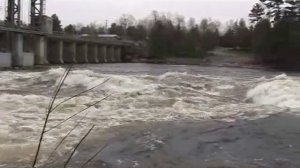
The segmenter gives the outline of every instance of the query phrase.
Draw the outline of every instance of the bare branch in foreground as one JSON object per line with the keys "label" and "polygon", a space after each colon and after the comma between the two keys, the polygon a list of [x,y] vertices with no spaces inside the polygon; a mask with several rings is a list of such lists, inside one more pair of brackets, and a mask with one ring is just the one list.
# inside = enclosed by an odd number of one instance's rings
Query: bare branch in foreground
{"label": "bare branch in foreground", "polygon": [[45,133],[46,133],[58,127],[72,118],[87,110],[92,107],[100,103],[112,95],[109,95],[100,100],[90,105],[86,108],[76,113],[64,120],[58,124],[45,131]]}
{"label": "bare branch in foreground", "polygon": [[51,158],[54,154],[55,152],[60,146],[69,136],[82,122],[86,117],[89,113],[89,110],[78,122],[68,133],[64,136],[54,149],[49,156],[46,162],[47,163]]}
{"label": "bare branch in foreground", "polygon": [[47,125],[51,110],[59,92],[61,89],[63,84],[66,79],[72,68],[72,64],[71,66],[67,68],[62,77],[58,85],[50,102],[46,113],[46,116],[42,131],[40,137],[37,150],[35,156],[32,167],[35,168],[37,161],[38,157],[41,147],[41,146],[44,136]]}
{"label": "bare branch in foreground", "polygon": [[66,168],[69,163],[75,152],[81,144],[91,132],[94,128],[95,126],[94,124],[89,130],[83,137],[76,146],[73,150],[71,154],[68,159],[64,165],[64,168]]}
{"label": "bare branch in foreground", "polygon": [[70,100],[79,96],[92,90],[104,84],[110,80],[110,79],[111,78],[107,79],[103,82],[89,89],[83,91],[64,100],[56,105],[51,111],[52,112],[55,110],[61,105]]}
{"label": "bare branch in foreground", "polygon": [[81,167],[82,168],[86,167],[91,161],[105,149],[108,145],[109,144],[105,144],[104,146],[99,149],[101,150],[97,150],[99,151],[95,153],[88,161],[84,163]]}
{"label": "bare branch in foreground", "polygon": [[[68,76],[69,70],[67,69],[66,69],[61,77],[59,82],[55,89],[55,90],[50,101],[49,100],[49,104],[46,110],[46,114],[50,112],[48,111],[51,111],[51,105],[55,104],[54,103],[54,101],[56,97],[59,92],[59,91],[61,88],[63,82],[66,78],[67,74]],[[73,66],[69,67],[69,68],[71,71],[71,67]]]}

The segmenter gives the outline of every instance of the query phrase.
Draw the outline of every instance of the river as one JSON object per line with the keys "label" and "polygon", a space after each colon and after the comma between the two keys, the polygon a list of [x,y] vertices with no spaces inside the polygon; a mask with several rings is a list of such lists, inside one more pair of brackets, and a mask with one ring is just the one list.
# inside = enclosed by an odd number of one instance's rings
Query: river
{"label": "river", "polygon": [[[300,73],[287,73],[264,69],[255,69],[203,66],[141,64],[104,64],[102,65],[76,65],[69,74],[55,102],[57,104],[69,97],[106,81],[104,84],[86,93],[68,101],[51,113],[47,129],[55,126],[65,119],[108,95],[107,99],[83,112],[54,129],[46,133],[39,159],[39,166],[59,165],[65,161],[73,148],[92,125],[96,126],[90,137],[83,146],[82,152],[78,150],[75,157],[71,160],[70,167],[76,167],[89,158],[88,154],[102,145],[106,145],[105,150],[94,159],[104,167],[198,167],[194,165],[207,163],[208,167],[218,163],[233,167],[246,167],[257,166],[274,167],[282,165],[286,167],[300,167],[299,125],[290,123],[298,122],[300,103]],[[0,167],[30,167],[35,152],[45,116],[45,112],[57,84],[66,67],[57,67],[53,66],[30,70],[20,70],[0,71]],[[206,157],[193,153],[191,157],[187,157],[194,150],[195,132],[202,130],[207,130],[218,127],[232,130],[208,136],[200,137],[212,143],[207,143],[211,148],[201,149]],[[257,128],[243,126],[236,129],[236,123],[253,123],[260,126],[269,122],[273,131],[267,130],[268,125],[263,126],[265,132]],[[54,153],[51,152],[60,141],[79,121],[79,125]],[[232,139],[217,142],[212,140],[220,136],[230,135]],[[184,131],[190,131],[186,142],[179,141]],[[248,143],[249,149],[239,150],[235,149]],[[163,151],[171,156],[163,160]],[[143,151],[137,155],[136,146]],[[287,128],[290,132],[281,132]],[[276,125],[280,120],[285,122]],[[256,136],[248,137],[252,133]],[[278,145],[275,149],[271,145]],[[47,158],[52,153],[51,159]]]}

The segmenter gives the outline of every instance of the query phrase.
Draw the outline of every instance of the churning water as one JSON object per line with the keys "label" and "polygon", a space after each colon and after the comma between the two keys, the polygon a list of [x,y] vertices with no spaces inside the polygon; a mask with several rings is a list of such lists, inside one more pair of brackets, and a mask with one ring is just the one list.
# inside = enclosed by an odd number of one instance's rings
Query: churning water
{"label": "churning water", "polygon": [[[70,150],[91,124],[95,124],[99,130],[134,122],[188,120],[199,121],[210,119],[216,119],[228,121],[233,121],[237,119],[248,119],[253,120],[277,113],[297,113],[300,107],[300,85],[299,74],[292,74],[288,75],[277,72],[261,70],[241,69],[218,67],[183,66],[137,64],[108,64],[106,65],[88,65],[75,67],[68,76],[58,97],[56,104],[75,94],[99,84],[109,79],[106,83],[87,93],[66,102],[51,114],[48,126],[50,128],[72,115],[108,95],[112,95],[102,102],[77,116],[62,125],[58,128],[46,133],[40,158],[40,163],[45,162],[49,153],[59,141],[82,117],[86,115],[79,127],[71,133],[67,140],[57,152],[57,156],[63,156],[65,152]],[[48,104],[56,85],[65,69],[61,67],[55,67],[48,69],[31,71],[27,70],[13,71],[0,71],[0,168],[8,165],[17,163],[26,164],[31,162],[36,148]]]}

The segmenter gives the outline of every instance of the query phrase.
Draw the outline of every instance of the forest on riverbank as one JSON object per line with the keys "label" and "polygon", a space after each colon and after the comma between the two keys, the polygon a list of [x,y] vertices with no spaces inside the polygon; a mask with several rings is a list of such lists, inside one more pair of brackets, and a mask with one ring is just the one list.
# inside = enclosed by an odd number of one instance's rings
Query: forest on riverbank
{"label": "forest on riverbank", "polygon": [[94,36],[101,34],[116,34],[125,39],[137,41],[145,49],[143,53],[150,58],[185,57],[202,58],[209,51],[218,46],[226,47],[249,52],[254,52],[256,63],[270,64],[280,66],[293,66],[300,65],[300,0],[260,0],[260,2],[253,5],[253,9],[249,13],[249,21],[242,19],[228,21],[225,27],[221,22],[209,18],[203,19],[199,22],[192,18],[185,20],[184,16],[167,13],[161,13],[154,11],[147,17],[138,21],[131,15],[123,15],[115,22],[109,26],[100,26],[93,23],[86,25],[79,24],[75,25],[70,24],[63,28],[57,15],[53,15],[54,25],[54,31],[63,31],[68,34],[87,34]]}

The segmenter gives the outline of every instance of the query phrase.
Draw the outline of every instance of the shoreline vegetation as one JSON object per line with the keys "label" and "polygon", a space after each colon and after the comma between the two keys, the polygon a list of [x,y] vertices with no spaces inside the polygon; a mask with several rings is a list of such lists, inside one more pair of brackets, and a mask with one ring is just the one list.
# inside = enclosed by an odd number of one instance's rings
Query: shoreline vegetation
{"label": "shoreline vegetation", "polygon": [[[248,52],[252,54],[255,64],[261,64],[266,66],[279,67],[288,67],[284,69],[292,69],[300,65],[300,0],[261,0],[253,5],[253,9],[249,13],[249,22],[243,19],[231,20],[226,23],[226,25],[222,25],[220,21],[207,18],[201,20],[200,22],[193,18],[186,20],[184,16],[176,14],[162,13],[154,11],[147,17],[137,21],[132,15],[128,14],[123,15],[108,27],[92,23],[88,25],[78,24],[70,24],[63,28],[57,14],[52,16],[54,23],[53,30],[63,32],[67,34],[96,36],[99,34],[115,34],[124,39],[136,41],[137,47],[137,55],[141,58],[151,60],[150,62],[160,63],[173,57],[178,58],[192,59],[193,58],[204,58],[217,47],[233,48],[235,50]],[[188,62],[183,59],[183,63]]]}

